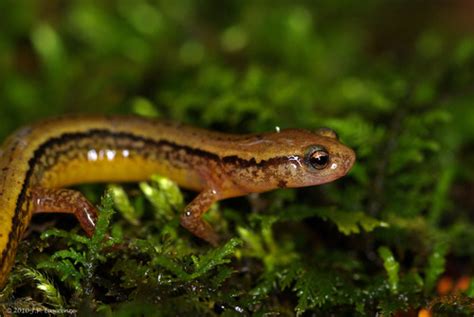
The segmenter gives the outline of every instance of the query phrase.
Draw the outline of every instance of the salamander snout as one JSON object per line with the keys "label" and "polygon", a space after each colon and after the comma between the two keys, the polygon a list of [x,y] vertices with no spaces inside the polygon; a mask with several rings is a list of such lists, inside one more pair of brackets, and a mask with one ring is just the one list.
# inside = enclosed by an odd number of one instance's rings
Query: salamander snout
{"label": "salamander snout", "polygon": [[343,156],[343,161],[342,159],[344,169],[345,171],[344,175],[348,173],[351,169],[355,162],[356,158],[356,153],[350,148],[346,147],[345,152],[346,152]]}

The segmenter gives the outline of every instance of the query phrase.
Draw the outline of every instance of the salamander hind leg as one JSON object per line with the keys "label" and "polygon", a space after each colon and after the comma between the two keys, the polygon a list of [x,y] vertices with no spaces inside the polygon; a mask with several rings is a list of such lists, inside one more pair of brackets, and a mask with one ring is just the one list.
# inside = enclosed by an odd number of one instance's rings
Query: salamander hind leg
{"label": "salamander hind leg", "polygon": [[209,224],[202,219],[202,215],[207,212],[211,205],[218,200],[217,190],[212,189],[201,191],[186,207],[183,214],[181,216],[181,225],[184,227],[196,236],[208,242],[213,246],[217,246],[219,242],[219,237]]}
{"label": "salamander hind leg", "polygon": [[98,214],[96,209],[80,192],[69,189],[52,189],[35,187],[30,190],[31,204],[32,211],[35,213],[70,213],[75,215],[81,226],[88,236],[92,236],[94,232]]}

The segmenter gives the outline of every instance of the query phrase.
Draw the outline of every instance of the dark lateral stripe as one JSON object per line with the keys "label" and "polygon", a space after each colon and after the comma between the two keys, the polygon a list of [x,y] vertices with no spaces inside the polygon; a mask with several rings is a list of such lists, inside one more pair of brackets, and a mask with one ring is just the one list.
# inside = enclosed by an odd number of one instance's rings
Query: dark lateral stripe
{"label": "dark lateral stripe", "polygon": [[246,168],[251,167],[264,168],[270,166],[278,165],[284,163],[288,161],[288,158],[285,156],[274,157],[267,160],[262,160],[257,163],[256,159],[252,158],[248,160],[244,159],[241,158],[236,155],[231,155],[233,156],[226,156],[222,158],[222,162],[225,164],[231,164],[239,166],[237,167]]}

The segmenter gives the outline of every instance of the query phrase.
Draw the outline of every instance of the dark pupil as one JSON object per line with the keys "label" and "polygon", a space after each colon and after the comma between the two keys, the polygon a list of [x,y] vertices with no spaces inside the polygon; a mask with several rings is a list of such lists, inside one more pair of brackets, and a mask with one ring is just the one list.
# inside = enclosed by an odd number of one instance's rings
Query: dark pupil
{"label": "dark pupil", "polygon": [[311,157],[310,162],[314,167],[318,168],[324,167],[328,162],[329,157],[328,154],[322,151],[317,151],[319,152],[315,152]]}

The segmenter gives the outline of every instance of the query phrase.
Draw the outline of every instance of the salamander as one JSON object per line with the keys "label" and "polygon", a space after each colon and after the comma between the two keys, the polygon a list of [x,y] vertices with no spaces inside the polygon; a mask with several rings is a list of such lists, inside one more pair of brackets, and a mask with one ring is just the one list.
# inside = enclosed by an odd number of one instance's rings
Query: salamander
{"label": "salamander", "polygon": [[74,214],[85,233],[89,236],[93,234],[98,210],[79,192],[66,187],[77,184],[101,182],[135,182],[147,179],[150,175],[157,173],[168,177],[184,188],[198,192],[197,196],[186,206],[180,217],[182,226],[198,237],[214,245],[218,245],[219,237],[202,216],[214,202],[227,198],[263,192],[278,188],[292,188],[317,185],[333,181],[343,176],[351,169],[356,157],[353,150],[339,142],[335,131],[325,128],[313,132],[301,129],[289,129],[273,132],[240,135],[215,132],[166,121],[162,121],[133,116],[68,116],[49,119],[21,128],[7,138],[0,150],[0,288],[4,285],[11,269],[19,242],[34,214],[42,212],[61,212]]}

